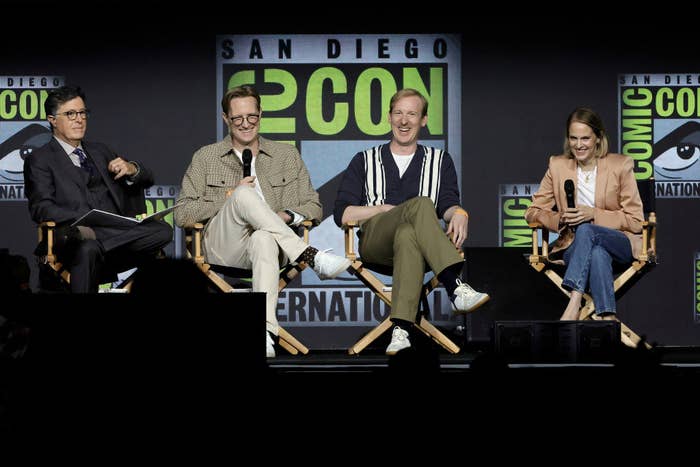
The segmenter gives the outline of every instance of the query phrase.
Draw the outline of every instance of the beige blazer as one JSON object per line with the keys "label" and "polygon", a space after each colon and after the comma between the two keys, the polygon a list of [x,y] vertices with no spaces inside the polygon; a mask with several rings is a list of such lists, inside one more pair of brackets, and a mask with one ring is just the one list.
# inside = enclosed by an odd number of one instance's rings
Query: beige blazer
{"label": "beige blazer", "polygon": [[[633,256],[638,259],[641,249],[642,238],[641,233],[644,217],[642,204],[633,169],[633,159],[627,156],[613,153],[609,153],[597,159],[597,169],[595,193],[595,210],[593,224],[622,231],[631,242]],[[567,179],[573,180],[577,189],[576,159],[565,155],[550,156],[548,169],[541,182],[538,190],[533,196],[532,203],[525,213],[526,222],[539,222],[549,230],[562,232],[561,240],[552,245],[551,255],[568,248],[573,236],[559,227],[560,212],[566,208],[566,193],[563,185]],[[553,209],[558,206],[558,212]]]}

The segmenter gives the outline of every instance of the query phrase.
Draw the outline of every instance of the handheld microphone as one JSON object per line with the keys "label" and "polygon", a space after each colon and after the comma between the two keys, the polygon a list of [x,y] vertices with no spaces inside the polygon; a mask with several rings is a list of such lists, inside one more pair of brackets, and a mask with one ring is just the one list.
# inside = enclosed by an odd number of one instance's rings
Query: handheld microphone
{"label": "handheld microphone", "polygon": [[575,189],[573,180],[567,179],[564,183],[564,187],[566,195],[567,205],[568,208],[575,208],[574,193]]}
{"label": "handheld microphone", "polygon": [[251,169],[252,153],[250,149],[246,148],[247,149],[244,149],[242,153],[243,169],[243,174],[244,178],[250,176],[251,174]]}

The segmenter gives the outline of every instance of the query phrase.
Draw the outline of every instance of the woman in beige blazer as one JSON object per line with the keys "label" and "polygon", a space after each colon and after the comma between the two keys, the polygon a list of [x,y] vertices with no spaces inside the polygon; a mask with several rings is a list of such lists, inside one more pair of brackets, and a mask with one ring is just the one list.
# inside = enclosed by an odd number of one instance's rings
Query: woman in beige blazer
{"label": "woman in beige blazer", "polygon": [[[612,317],[616,311],[612,267],[613,262],[630,263],[640,252],[643,209],[633,169],[633,160],[627,156],[608,152],[608,138],[601,119],[592,109],[578,108],[567,118],[564,154],[550,157],[549,166],[525,216],[527,222],[539,222],[550,230],[559,232],[560,236],[552,246],[550,258],[558,259],[567,266],[562,286],[571,292],[570,300],[562,316],[561,320],[577,320],[583,294],[589,288],[594,301],[596,314],[602,317]],[[569,193],[567,201],[567,185]]]}

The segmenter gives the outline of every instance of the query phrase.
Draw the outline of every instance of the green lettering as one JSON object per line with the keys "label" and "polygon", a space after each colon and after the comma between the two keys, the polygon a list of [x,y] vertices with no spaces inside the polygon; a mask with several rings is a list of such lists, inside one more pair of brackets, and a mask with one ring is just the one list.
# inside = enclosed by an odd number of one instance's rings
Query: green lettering
{"label": "green lettering", "polygon": [[[287,109],[293,105],[298,95],[298,90],[296,80],[290,72],[280,69],[265,69],[264,74],[264,83],[278,83],[283,89],[280,94],[272,95],[265,95],[261,96],[261,106],[264,111],[277,111]],[[294,133],[296,130],[294,117],[265,117],[260,120],[260,133]]]}
{"label": "green lettering", "polygon": [[46,119],[46,113],[44,107],[45,102],[48,96],[48,91],[46,90],[41,90],[39,95],[40,99],[39,111],[40,115],[40,119],[42,120]]}
{"label": "green lettering", "polygon": [[[503,211],[507,216],[520,218],[524,222],[524,216],[526,209],[530,206],[532,201],[527,198],[519,198],[517,199],[508,199],[504,202],[503,207]],[[520,208],[516,208],[516,206],[521,206]]]}
{"label": "green lettering", "polygon": [[32,120],[37,118],[38,112],[38,98],[36,93],[28,90],[24,91],[20,94],[19,105],[19,112],[22,119],[27,120]]}
{"label": "green lettering", "polygon": [[16,114],[16,95],[14,91],[10,90],[5,90],[0,93],[0,118],[4,120],[10,120],[14,118]]}
{"label": "green lettering", "polygon": [[651,132],[651,119],[631,119],[627,118],[623,120],[623,128],[628,128],[631,130],[623,132],[623,141],[633,140],[637,140],[651,141],[652,137]]}
{"label": "green lettering", "polygon": [[652,94],[650,90],[645,88],[628,88],[623,91],[622,96],[623,103],[627,106],[634,107],[640,107],[649,106],[652,101]]}
{"label": "green lettering", "polygon": [[235,87],[247,84],[251,85],[255,84],[255,74],[253,70],[243,70],[235,73],[230,77],[226,89],[228,90]]}
{"label": "green lettering", "polygon": [[655,105],[657,114],[661,117],[668,117],[672,115],[674,111],[673,96],[673,90],[667,87],[663,87],[658,90],[656,96],[656,100]]}
{"label": "green lettering", "polygon": [[695,104],[696,106],[695,97],[693,92],[690,88],[684,87],[679,90],[676,96],[676,102],[677,114],[682,117],[690,117],[695,111]]}
{"label": "green lettering", "polygon": [[324,100],[331,101],[323,98],[323,84],[325,80],[329,80],[331,84],[333,94],[347,94],[347,79],[344,74],[340,69],[333,67],[322,67],[313,72],[308,81],[307,86],[306,111],[308,122],[311,129],[318,134],[323,135],[335,135],[345,128],[349,119],[349,106],[347,102],[334,102],[332,116],[330,122],[323,119],[323,104]]}
{"label": "green lettering", "polygon": [[444,88],[443,69],[439,67],[430,68],[429,76],[430,84],[430,92],[420,75],[417,68],[413,67],[406,67],[403,73],[403,84],[405,88],[413,88],[419,91],[425,97],[428,102],[428,119],[426,127],[431,135],[444,135],[444,130],[443,113],[444,97],[443,86]]}
{"label": "green lettering", "polygon": [[532,244],[532,231],[529,229],[506,229],[503,233],[504,239],[510,239],[503,242],[503,247],[510,247],[527,246]]}
{"label": "green lettering", "polygon": [[[390,72],[382,68],[373,67],[363,71],[357,79],[354,100],[356,122],[360,131],[367,135],[374,136],[383,135],[389,132],[391,127],[388,121],[388,115],[389,103],[392,95],[396,93],[397,89],[396,82]],[[374,123],[371,118],[371,85],[374,80],[379,81],[381,93],[381,116],[378,123]]]}

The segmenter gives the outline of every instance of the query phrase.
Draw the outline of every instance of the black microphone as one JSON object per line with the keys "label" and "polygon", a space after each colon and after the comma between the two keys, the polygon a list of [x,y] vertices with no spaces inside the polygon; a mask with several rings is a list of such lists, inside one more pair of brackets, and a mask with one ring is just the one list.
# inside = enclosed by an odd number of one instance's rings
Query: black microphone
{"label": "black microphone", "polygon": [[242,153],[243,169],[243,174],[244,178],[250,176],[251,174],[251,169],[252,153],[250,149],[246,148],[247,149],[244,149]]}
{"label": "black microphone", "polygon": [[[575,188],[574,187],[574,183],[572,179],[567,179],[564,183],[564,187],[566,195],[567,203],[567,208],[575,208],[574,193]],[[576,226],[571,226],[572,231],[576,231]]]}
{"label": "black microphone", "polygon": [[564,183],[564,188],[566,193],[567,205],[568,208],[575,208],[574,193],[575,188],[573,180],[567,179]]}

